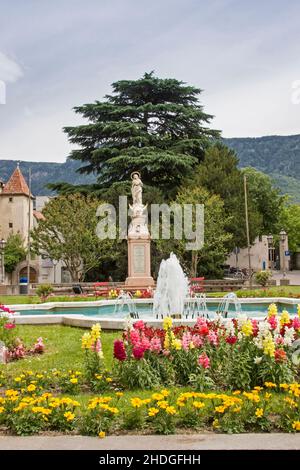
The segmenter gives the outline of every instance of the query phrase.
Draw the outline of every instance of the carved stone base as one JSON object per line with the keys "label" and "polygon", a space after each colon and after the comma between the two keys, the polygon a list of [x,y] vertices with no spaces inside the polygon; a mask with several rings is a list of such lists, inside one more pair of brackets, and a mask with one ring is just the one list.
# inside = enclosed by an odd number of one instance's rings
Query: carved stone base
{"label": "carved stone base", "polygon": [[151,275],[150,254],[150,235],[146,238],[128,238],[128,276],[125,282],[126,286],[137,287],[145,287],[154,286],[155,283]]}

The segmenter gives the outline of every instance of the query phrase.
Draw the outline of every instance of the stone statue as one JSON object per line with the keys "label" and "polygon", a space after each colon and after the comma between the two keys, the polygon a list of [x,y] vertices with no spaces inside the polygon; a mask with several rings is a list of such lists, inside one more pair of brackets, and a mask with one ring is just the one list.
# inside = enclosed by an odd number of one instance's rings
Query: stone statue
{"label": "stone statue", "polygon": [[133,204],[129,206],[130,210],[131,222],[129,226],[128,234],[132,236],[138,237],[149,236],[149,233],[147,223],[147,206],[144,206],[142,202],[142,190],[143,184],[141,180],[140,172],[136,171],[131,174],[132,186],[131,190],[132,194]]}
{"label": "stone statue", "polygon": [[142,190],[143,184],[140,177],[140,173],[138,172],[133,172],[131,175],[132,182],[132,186],[131,191],[132,193],[133,205],[139,204],[137,205],[142,205]]}

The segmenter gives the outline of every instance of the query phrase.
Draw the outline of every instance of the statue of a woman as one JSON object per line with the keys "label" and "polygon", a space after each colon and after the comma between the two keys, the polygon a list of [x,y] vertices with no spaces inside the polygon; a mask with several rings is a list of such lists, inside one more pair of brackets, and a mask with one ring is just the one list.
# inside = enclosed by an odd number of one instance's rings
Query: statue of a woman
{"label": "statue of a woman", "polygon": [[132,192],[133,205],[137,204],[142,205],[142,190],[143,184],[140,178],[140,173],[138,172],[134,172],[131,174],[132,184],[131,192]]}

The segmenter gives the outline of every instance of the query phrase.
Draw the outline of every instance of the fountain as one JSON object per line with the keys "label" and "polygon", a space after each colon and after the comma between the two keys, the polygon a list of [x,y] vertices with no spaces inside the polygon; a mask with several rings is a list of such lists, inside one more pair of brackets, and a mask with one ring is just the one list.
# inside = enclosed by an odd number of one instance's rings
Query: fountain
{"label": "fountain", "polygon": [[117,298],[117,302],[115,306],[114,315],[118,315],[123,316],[126,312],[132,318],[138,319],[139,315],[137,311],[136,305],[132,296],[130,292],[127,292],[121,291],[118,297]]}
{"label": "fountain", "polygon": [[222,315],[226,318],[227,318],[230,307],[230,305],[233,305],[236,314],[238,315],[242,313],[242,309],[240,301],[239,302],[237,295],[232,292],[224,296],[217,309],[217,313],[221,314]]}
{"label": "fountain", "polygon": [[193,318],[204,317],[209,318],[209,312],[207,308],[206,295],[203,293],[199,294],[197,294],[193,297],[186,300],[186,304],[185,306],[184,313],[186,317],[186,319],[190,318],[195,319]]}
{"label": "fountain", "polygon": [[172,252],[167,260],[162,260],[159,271],[158,276],[156,289],[153,301],[153,312],[157,319],[172,315],[182,316],[184,310],[185,300],[188,295],[188,279],[184,273],[175,254]]}

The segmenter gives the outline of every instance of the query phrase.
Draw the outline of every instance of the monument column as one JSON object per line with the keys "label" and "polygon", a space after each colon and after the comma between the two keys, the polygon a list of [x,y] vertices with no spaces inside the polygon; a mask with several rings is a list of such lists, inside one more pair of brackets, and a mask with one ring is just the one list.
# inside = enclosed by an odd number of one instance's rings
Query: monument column
{"label": "monument column", "polygon": [[154,281],[151,275],[151,237],[148,229],[147,220],[147,207],[142,204],[142,190],[143,184],[141,180],[139,172],[133,172],[131,176],[132,180],[132,194],[133,204],[129,206],[130,210],[131,222],[128,231],[128,276],[125,282],[126,285],[135,288],[146,288],[154,285]]}

